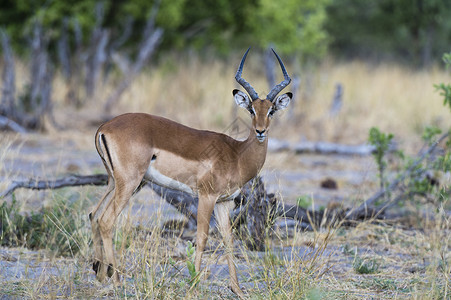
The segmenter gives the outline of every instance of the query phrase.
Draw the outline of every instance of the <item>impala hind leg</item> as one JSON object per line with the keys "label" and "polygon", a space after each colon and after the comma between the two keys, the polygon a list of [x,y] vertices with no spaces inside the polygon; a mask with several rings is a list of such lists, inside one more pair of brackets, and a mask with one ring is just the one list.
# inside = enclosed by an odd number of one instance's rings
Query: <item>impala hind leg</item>
{"label": "impala hind leg", "polygon": [[[97,275],[106,274],[106,270],[101,273],[101,268],[105,268],[104,264],[102,264],[103,258],[104,257],[103,252],[102,243],[98,223],[99,209],[103,208],[105,205],[106,198],[110,195],[114,188],[114,181],[111,176],[108,180],[108,184],[107,189],[99,202],[89,215],[89,218],[91,222],[92,233],[92,238],[94,249],[94,254],[93,269]],[[101,281],[105,278],[97,278]]]}
{"label": "impala hind leg", "polygon": [[139,186],[141,179],[128,181],[116,178],[116,187],[114,191],[114,194],[99,218],[98,222],[100,235],[103,243],[105,269],[101,268],[101,272],[100,277],[104,278],[105,274],[113,278],[114,284],[119,284],[120,282],[114,251],[113,242],[113,229],[119,215],[127,204],[135,189]]}
{"label": "impala hind leg", "polygon": [[196,243],[195,264],[195,268],[196,272],[200,273],[201,269],[201,262],[203,253],[208,237],[209,225],[212,214],[217,196],[202,195],[199,193],[198,209],[197,216],[197,226]]}
{"label": "impala hind leg", "polygon": [[234,206],[234,202],[232,201],[217,203],[214,209],[220,232],[223,238],[225,249],[226,256],[228,263],[230,278],[230,282],[232,291],[242,299],[245,297],[244,294],[239,285],[237,276],[236,272],[236,268],[233,259],[233,242],[231,226],[230,219],[230,212]]}

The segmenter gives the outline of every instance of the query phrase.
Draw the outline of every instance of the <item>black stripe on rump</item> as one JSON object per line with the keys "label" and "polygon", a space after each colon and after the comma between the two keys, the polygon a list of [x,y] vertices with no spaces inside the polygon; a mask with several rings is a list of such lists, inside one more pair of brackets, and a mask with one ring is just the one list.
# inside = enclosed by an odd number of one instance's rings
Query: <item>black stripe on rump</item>
{"label": "black stripe on rump", "polygon": [[113,163],[112,162],[111,157],[107,144],[104,134],[101,134],[101,138],[104,145],[105,149],[106,150],[109,162],[110,165],[112,170],[110,171],[114,171]]}

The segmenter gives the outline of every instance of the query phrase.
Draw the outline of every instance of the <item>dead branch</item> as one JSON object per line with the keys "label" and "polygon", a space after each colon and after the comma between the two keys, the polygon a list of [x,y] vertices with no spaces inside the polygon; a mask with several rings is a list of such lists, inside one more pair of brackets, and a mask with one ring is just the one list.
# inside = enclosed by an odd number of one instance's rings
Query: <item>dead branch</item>
{"label": "dead branch", "polygon": [[[296,143],[291,143],[286,141],[273,138],[269,140],[268,150],[273,152],[288,151],[292,151],[298,154],[311,153],[327,155],[337,154],[342,155],[371,155],[375,151],[375,147],[371,145],[366,144],[354,145],[349,145],[325,142],[321,141],[316,142],[312,142],[308,141]],[[396,151],[396,144],[391,144],[389,148],[390,152]]]}
{"label": "dead branch", "polygon": [[166,200],[170,204],[173,206],[188,219],[188,228],[192,229],[196,227],[197,223],[197,210],[198,198],[182,192],[160,186],[152,183],[146,184],[156,193],[162,198]]}
{"label": "dead branch", "polygon": [[375,149],[373,146],[365,144],[359,145],[347,145],[339,144],[324,142],[302,142],[304,143],[299,143],[293,146],[294,152],[298,154],[303,153],[310,153],[331,154],[354,155],[370,155]]}
{"label": "dead branch", "polygon": [[356,209],[349,212],[346,217],[347,219],[354,220],[363,215],[370,217],[382,213],[389,204],[390,200],[386,201],[381,204],[377,205],[377,209],[375,211],[375,203],[384,197],[388,193],[394,191],[399,185],[402,182],[408,177],[410,177],[420,163],[431,154],[440,143],[444,140],[449,137],[449,132],[444,134],[435,142],[423,153],[419,157],[400,177],[390,183],[390,184],[387,188],[379,190],[378,192],[368,199],[363,203]]}
{"label": "dead branch", "polygon": [[[355,145],[348,145],[325,142],[302,142],[294,144],[290,143],[286,141],[275,139],[274,138],[269,140],[268,149],[270,151],[276,152],[283,151],[292,151],[297,154],[312,153],[328,155],[334,154],[347,155],[368,155],[372,154],[375,149],[373,146],[367,144]],[[394,151],[395,147],[393,146],[389,151]]]}
{"label": "dead branch", "polygon": [[[271,203],[275,203],[272,196],[267,194],[261,178],[256,178],[243,187],[241,194],[235,200],[237,207],[232,214],[235,226],[244,225],[245,230],[243,230],[246,242],[251,249],[264,249],[265,229],[268,225],[267,217],[271,208]],[[108,179],[107,175],[101,174],[99,175],[90,175],[86,176],[72,175],[55,180],[40,180],[36,179],[18,180],[14,180],[6,190],[0,194],[0,199],[9,195],[19,188],[23,188],[40,190],[47,189],[54,189],[71,186],[94,185],[106,185]],[[147,185],[181,213],[188,218],[188,227],[194,228],[197,223],[197,214],[198,198],[190,195],[186,193],[170,189],[151,183],[143,183],[140,187]],[[210,223],[211,228],[216,227],[216,221],[213,217]]]}
{"label": "dead branch", "polygon": [[236,206],[232,214],[235,227],[239,227],[245,230],[241,230],[241,234],[246,243],[247,247],[254,250],[262,251],[265,247],[266,229],[271,222],[270,218],[274,215],[271,214],[271,205],[275,203],[274,195],[267,194],[264,184],[261,178],[259,176],[248,182],[242,189],[239,196],[234,199]]}
{"label": "dead branch", "polygon": [[16,189],[21,188],[31,189],[35,190],[56,189],[66,187],[78,186],[89,185],[106,185],[108,179],[107,175],[103,174],[96,175],[89,175],[85,176],[77,175],[72,175],[55,180],[40,180],[32,178],[25,180],[13,180],[9,187],[2,193],[0,194],[0,198],[5,197],[13,193]]}
{"label": "dead branch", "polygon": [[329,111],[329,116],[331,117],[335,117],[340,113],[343,103],[343,87],[341,83],[337,83],[335,87],[335,92],[332,101]]}
{"label": "dead branch", "polygon": [[18,133],[26,133],[27,131],[26,129],[17,123],[10,119],[0,115],[0,130],[11,130]]}
{"label": "dead branch", "polygon": [[[324,212],[319,212],[309,211],[294,205],[283,205],[275,198],[273,194],[268,194],[262,180],[259,176],[246,184],[242,189],[240,194],[234,199],[236,207],[232,215],[234,221],[237,225],[246,223],[252,236],[257,236],[256,232],[265,231],[260,227],[278,217],[291,218],[300,222],[307,223],[313,222],[310,227],[319,225],[323,222]],[[33,178],[22,180],[13,180],[9,187],[0,195],[1,198],[11,195],[17,188],[35,189],[33,190],[55,189],[74,186],[93,185],[107,185],[108,178],[106,174],[98,174],[96,175],[71,175],[55,180],[42,180]],[[198,198],[183,192],[163,187],[153,183],[143,183],[140,187],[147,186],[173,206],[180,212],[188,218],[190,223],[197,224],[197,208]],[[212,219],[211,226],[215,226],[215,221]],[[253,229],[253,224],[259,224]],[[258,244],[259,240],[253,242]],[[267,221],[267,216],[271,217]]]}

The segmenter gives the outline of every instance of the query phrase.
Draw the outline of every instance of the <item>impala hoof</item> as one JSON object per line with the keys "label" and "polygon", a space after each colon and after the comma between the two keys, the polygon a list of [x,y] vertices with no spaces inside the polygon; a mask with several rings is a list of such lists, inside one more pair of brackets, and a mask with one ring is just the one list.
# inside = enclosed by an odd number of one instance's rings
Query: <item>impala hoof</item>
{"label": "impala hoof", "polygon": [[112,264],[109,264],[108,267],[107,271],[107,275],[108,277],[112,277],[114,273],[114,269]]}
{"label": "impala hoof", "polygon": [[229,286],[230,290],[241,299],[246,299],[246,296],[248,296],[247,290],[240,287],[234,289],[232,286]]}
{"label": "impala hoof", "polygon": [[96,274],[96,276],[100,268],[100,261],[96,260],[95,262],[94,260],[92,267],[94,271]]}

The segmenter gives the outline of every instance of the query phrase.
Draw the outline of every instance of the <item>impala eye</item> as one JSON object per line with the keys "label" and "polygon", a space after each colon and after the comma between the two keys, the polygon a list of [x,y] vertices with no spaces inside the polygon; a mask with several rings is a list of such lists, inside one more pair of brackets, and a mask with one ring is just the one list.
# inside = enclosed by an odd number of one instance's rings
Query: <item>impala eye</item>
{"label": "impala eye", "polygon": [[273,115],[275,111],[272,109],[269,111],[268,110],[268,115],[269,117],[273,117]]}

